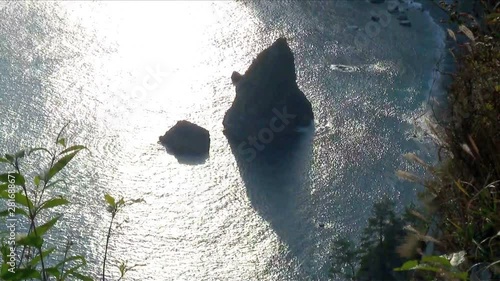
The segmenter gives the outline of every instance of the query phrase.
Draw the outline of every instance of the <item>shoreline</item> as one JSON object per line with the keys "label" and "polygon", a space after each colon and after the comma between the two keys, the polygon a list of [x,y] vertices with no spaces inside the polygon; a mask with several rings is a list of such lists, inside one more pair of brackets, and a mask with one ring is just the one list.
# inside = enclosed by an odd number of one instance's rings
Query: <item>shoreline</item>
{"label": "shoreline", "polygon": [[[498,155],[498,100],[495,96],[498,91],[498,60],[498,38],[493,30],[486,29],[496,23],[482,23],[485,17],[495,12],[491,6],[485,6],[485,11],[477,13],[476,2],[457,1],[455,6],[450,6],[450,20],[441,21],[441,15],[448,17],[447,12],[430,1],[426,1],[435,7],[429,7],[429,14],[433,16],[435,23],[446,30],[444,65],[439,65],[439,70],[447,73],[438,72],[443,78],[438,86],[444,87],[443,95],[444,103],[439,105],[439,114],[430,121],[435,122],[441,136],[436,143],[444,148],[446,156],[437,163],[432,165],[431,175],[433,179],[426,183],[427,193],[436,195],[432,202],[422,202],[434,209],[429,213],[429,221],[433,222],[425,231],[426,235],[441,240],[439,244],[429,240],[424,247],[425,256],[433,256],[452,253],[463,255],[462,261],[449,268],[443,268],[444,273],[474,279],[489,280],[499,276],[498,259],[498,252],[492,251],[496,247],[488,244],[489,249],[476,251],[482,247],[475,241],[492,241],[495,236],[494,230],[499,228],[498,222],[493,219],[497,215],[496,210],[490,211],[493,202],[498,201],[496,193],[477,201],[471,202],[489,188],[494,188],[499,176],[499,159],[493,155]],[[475,20],[461,21],[461,16],[469,20],[472,13]],[[469,51],[461,49],[463,42]],[[468,229],[465,234],[456,229]],[[479,26],[478,33],[473,29]],[[458,31],[459,24],[462,32]]]}
{"label": "shoreline", "polygon": [[[432,97],[437,98],[440,103],[442,100],[438,98],[446,98],[447,87],[451,84],[451,78],[445,73],[452,73],[455,69],[456,64],[453,57],[448,50],[454,46],[454,42],[450,41],[446,30],[452,27],[449,23],[441,21],[446,19],[449,16],[432,1],[434,0],[425,0],[421,3],[424,11],[430,18],[436,26],[440,28],[443,33],[441,38],[435,38],[442,44],[438,55],[439,59],[433,70],[433,79],[431,82],[430,96],[428,96],[428,106]],[[441,95],[432,95],[436,92],[443,94]]]}
{"label": "shoreline", "polygon": [[456,68],[456,63],[449,50],[454,47],[456,43],[450,40],[447,30],[453,27],[447,22],[448,14],[441,9],[433,0],[422,0],[417,3],[421,5],[421,10],[425,17],[429,18],[435,26],[436,32],[434,40],[439,45],[434,54],[436,58],[436,64],[432,67],[430,78],[427,82],[428,90],[425,97],[426,101],[422,106],[421,112],[413,118],[414,131],[417,133],[417,141],[423,144],[428,143],[433,143],[436,139],[429,125],[437,125],[448,107],[448,103],[447,99],[448,93],[448,89],[452,82],[452,78],[449,74],[454,72]]}

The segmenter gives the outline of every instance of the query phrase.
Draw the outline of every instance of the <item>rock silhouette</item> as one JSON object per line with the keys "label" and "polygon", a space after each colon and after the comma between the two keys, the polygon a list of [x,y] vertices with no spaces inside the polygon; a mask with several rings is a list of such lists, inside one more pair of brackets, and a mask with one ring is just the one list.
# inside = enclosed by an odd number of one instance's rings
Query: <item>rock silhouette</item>
{"label": "rock silhouette", "polygon": [[285,135],[297,133],[299,128],[309,126],[313,120],[312,106],[304,94],[297,86],[294,60],[294,56],[285,38],[280,38],[258,55],[243,76],[235,71],[231,76],[232,83],[236,86],[236,96],[231,106],[227,111],[223,119],[224,132],[229,139],[236,140],[244,140],[251,136],[255,136],[264,128],[270,129],[276,134]]}
{"label": "rock silhouette", "polygon": [[165,146],[168,152],[178,156],[199,156],[208,155],[210,146],[210,138],[209,131],[199,126],[188,121],[183,120],[178,122],[162,136],[159,137],[159,141]]}

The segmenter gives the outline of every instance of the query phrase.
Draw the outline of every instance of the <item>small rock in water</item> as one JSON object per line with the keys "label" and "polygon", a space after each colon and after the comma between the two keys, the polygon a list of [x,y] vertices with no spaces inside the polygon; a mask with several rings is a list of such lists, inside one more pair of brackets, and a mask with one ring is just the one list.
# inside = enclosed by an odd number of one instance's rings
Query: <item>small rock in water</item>
{"label": "small rock in water", "polygon": [[403,13],[401,13],[397,18],[398,20],[403,21],[407,21],[408,19],[407,15]]}
{"label": "small rock in water", "polygon": [[324,223],[320,223],[319,226],[320,228],[324,228],[325,226],[325,224]]}
{"label": "small rock in water", "polygon": [[404,26],[411,27],[411,22],[408,20],[403,20],[399,22],[400,24],[400,25]]}
{"label": "small rock in water", "polygon": [[175,126],[168,130],[164,135],[159,137],[159,141],[166,147],[168,151],[175,155],[208,155],[210,146],[210,136],[209,131],[204,128],[185,120],[177,122]]}
{"label": "small rock in water", "polygon": [[380,20],[380,17],[376,16],[371,16],[371,20],[377,22]]}
{"label": "small rock in water", "polygon": [[391,2],[388,4],[387,11],[390,13],[395,13],[399,11],[399,8],[397,3],[395,2]]}

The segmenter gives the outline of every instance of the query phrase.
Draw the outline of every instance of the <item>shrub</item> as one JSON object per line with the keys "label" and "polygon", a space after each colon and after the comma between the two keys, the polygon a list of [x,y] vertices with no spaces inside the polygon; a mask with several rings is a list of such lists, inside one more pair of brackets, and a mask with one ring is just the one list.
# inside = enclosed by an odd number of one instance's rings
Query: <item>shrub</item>
{"label": "shrub", "polygon": [[[421,197],[428,208],[428,220],[433,222],[434,248],[431,254],[405,264],[399,270],[417,269],[435,272],[434,278],[445,280],[465,279],[478,275],[491,279],[500,278],[500,105],[500,48],[498,28],[500,21],[499,6],[493,7],[489,1],[481,1],[484,5],[484,16],[477,19],[469,14],[456,11],[445,5],[464,38],[457,38],[454,31],[448,30],[449,35],[458,43],[453,53],[457,64],[457,70],[452,76],[452,81],[448,91],[448,109],[443,120],[436,120],[440,124],[430,126],[439,148],[439,163],[432,168],[418,159],[417,163],[423,164],[431,176],[426,180],[419,180],[426,188]],[[455,267],[448,260],[460,253],[463,257],[462,262]],[[415,182],[414,176],[399,172],[400,176]],[[448,259],[442,259],[446,256],[438,254],[448,254]]]}
{"label": "shrub", "polygon": [[[0,212],[0,216],[5,217],[7,234],[1,242],[1,257],[0,280],[25,280],[29,279],[48,280],[94,280],[90,277],[79,272],[87,263],[85,256],[71,254],[72,241],[67,241],[62,253],[58,253],[57,249],[47,242],[47,235],[56,225],[61,218],[62,214],[54,214],[54,208],[70,204],[62,195],[49,197],[57,187],[68,184],[59,174],[73,159],[77,154],[86,149],[83,145],[67,146],[65,138],[60,136],[64,128],[57,136],[55,143],[56,147],[53,151],[43,147],[19,151],[14,154],[7,154],[0,158],[0,163],[6,164],[8,172],[0,174],[0,200],[7,208]],[[106,280],[106,271],[108,248],[115,216],[125,206],[142,201],[143,199],[126,201],[122,198],[118,200],[106,193],[103,198],[107,205],[107,209],[111,216],[110,224],[107,232],[102,270],[102,280]],[[23,165],[23,159],[34,153],[43,153],[48,156],[48,167],[42,172],[27,171]],[[129,266],[126,261],[122,261],[117,267],[119,272],[119,281],[129,271],[139,265]],[[45,216],[50,219],[44,220]]]}

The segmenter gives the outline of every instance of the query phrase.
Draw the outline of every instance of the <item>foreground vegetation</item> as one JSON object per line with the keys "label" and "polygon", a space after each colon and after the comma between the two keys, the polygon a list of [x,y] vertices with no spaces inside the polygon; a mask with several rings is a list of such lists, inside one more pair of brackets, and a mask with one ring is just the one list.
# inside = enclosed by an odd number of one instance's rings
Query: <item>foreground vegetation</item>
{"label": "foreground vegetation", "polygon": [[[72,161],[75,156],[86,148],[80,145],[67,146],[65,138],[59,133],[55,142],[55,148],[51,150],[43,147],[22,150],[14,154],[7,154],[0,158],[0,167],[4,170],[0,174],[0,206],[6,206],[0,212],[0,216],[6,227],[2,227],[0,246],[0,280],[76,280],[93,281],[93,278],[82,273],[87,262],[83,254],[74,254],[72,248],[74,242],[67,240],[63,249],[59,249],[49,238],[50,232],[62,217],[58,210],[64,211],[64,207],[71,203],[61,195],[53,195],[60,193],[61,187],[67,187],[70,183],[66,182],[59,174]],[[106,280],[108,247],[115,217],[122,207],[142,200],[126,201],[122,198],[118,200],[106,193],[104,199],[111,217],[107,232],[101,276],[102,280]],[[37,171],[35,167],[31,167],[24,160],[38,153],[42,153],[41,157],[46,156],[48,160],[47,168]],[[130,266],[124,261],[117,265],[119,280],[123,278],[126,272],[131,270],[136,266]]]}
{"label": "foreground vegetation", "polygon": [[[420,194],[421,204],[417,209],[410,208],[401,216],[394,211],[394,202],[386,199],[376,204],[358,245],[352,240],[340,238],[332,246],[330,277],[354,280],[500,280],[500,76],[500,47],[498,30],[500,14],[494,1],[482,1],[486,14],[480,22],[476,17],[454,10],[452,6],[443,5],[457,25],[457,29],[447,31],[456,44],[452,51],[457,63],[457,70],[453,75],[448,94],[448,107],[444,115],[430,123],[431,132],[439,149],[439,163],[432,166],[410,153],[406,157],[422,166],[427,172],[427,178],[422,179],[407,172],[399,171],[398,175],[406,179],[423,185],[426,189]],[[58,175],[84,147],[66,145],[66,140],[59,135],[56,140],[57,149],[38,148],[20,151],[0,158],[2,170],[0,177],[0,207],[0,216],[5,217],[5,225],[9,225],[8,219],[17,217],[16,234],[12,239],[8,229],[1,246],[0,280],[65,280],[70,279],[93,280],[80,271],[86,263],[84,256],[72,251],[73,242],[68,241],[63,249],[58,249],[49,243],[48,234],[62,217],[56,211],[68,204],[68,200],[61,196],[49,196],[50,191],[66,184]],[[106,278],[106,260],[113,222],[117,213],[126,203],[123,199],[117,200],[106,194],[104,198],[111,216],[106,238],[103,265],[99,277]],[[41,172],[23,170],[23,159],[35,153],[44,153],[49,160],[46,169]],[[123,263],[119,266],[120,280],[129,268]],[[12,262],[12,251],[15,257]]]}
{"label": "foreground vegetation", "polygon": [[[427,172],[426,178],[420,178],[406,171],[397,171],[400,177],[423,185],[425,189],[420,195],[420,209],[405,212],[408,218],[413,217],[413,222],[399,218],[393,213],[388,217],[380,212],[380,203],[375,204],[373,216],[370,220],[361,239],[361,243],[357,248],[350,240],[338,239],[333,246],[331,277],[352,280],[500,280],[500,40],[500,7],[496,1],[471,1],[476,3],[474,15],[460,11],[458,5],[438,4],[449,13],[456,30],[448,29],[449,37],[456,42],[451,50],[457,66],[448,91],[448,101],[442,114],[429,122],[430,132],[438,148],[439,163],[430,166],[413,154],[407,154],[407,158],[421,165]],[[373,235],[373,223],[378,220],[387,222],[383,226],[388,232],[377,243],[369,245],[365,243],[367,233]],[[388,269],[401,257],[407,261],[392,269]],[[368,275],[364,268],[376,266]],[[393,247],[388,247],[387,240],[392,240]],[[400,232],[406,224],[404,236]],[[408,275],[398,275],[404,272]]]}

